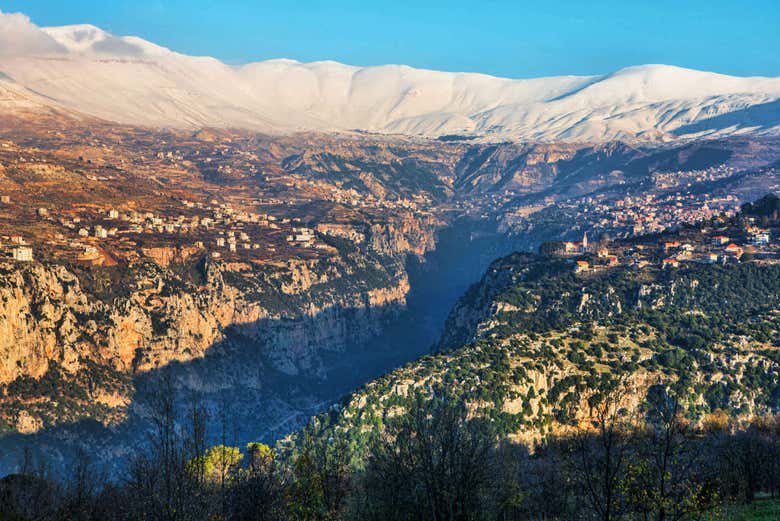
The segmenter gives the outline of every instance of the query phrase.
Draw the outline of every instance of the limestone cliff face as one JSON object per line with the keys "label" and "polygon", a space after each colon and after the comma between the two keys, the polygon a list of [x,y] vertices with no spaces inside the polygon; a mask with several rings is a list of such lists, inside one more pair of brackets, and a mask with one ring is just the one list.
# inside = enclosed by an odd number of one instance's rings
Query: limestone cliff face
{"label": "limestone cliff face", "polygon": [[161,247],[142,248],[142,253],[146,256],[152,259],[158,264],[164,267],[168,266],[173,262],[185,262],[193,255],[197,253],[200,249],[195,247],[169,247],[163,246]]}
{"label": "limestone cliff face", "polygon": [[[597,183],[601,184],[617,182],[623,174],[646,173],[648,164],[644,151],[616,142],[587,146],[560,143],[548,144],[532,144],[510,143],[472,145],[461,155],[455,168],[456,176],[456,188],[466,193],[486,193],[498,189],[527,194],[542,191],[557,195],[581,193],[577,185]],[[605,173],[618,174],[610,176],[612,180],[603,178]]]}
{"label": "limestone cliff face", "polygon": [[[322,371],[322,355],[326,352],[338,352],[380,333],[383,324],[405,307],[409,284],[402,259],[406,253],[423,253],[432,243],[432,233],[400,222],[372,230],[372,241],[384,262],[363,254],[326,260],[292,260],[283,265],[254,265],[247,263],[218,263],[204,258],[183,270],[176,256],[161,254],[159,263],[150,262],[131,267],[106,299],[64,266],[36,263],[0,264],[0,397],[11,399],[19,381],[34,382],[51,375],[52,370],[67,381],[102,368],[116,375],[139,375],[171,364],[206,357],[214,346],[238,338],[258,353],[264,363],[283,373],[316,378]],[[97,401],[112,409],[125,407],[129,401],[126,388],[117,392],[98,378],[90,378],[84,401]],[[34,407],[22,406],[12,418],[0,418],[17,430],[29,432],[57,422],[56,412],[41,419]],[[40,399],[32,392],[23,399]],[[199,272],[197,277],[182,273]]]}
{"label": "limestone cliff face", "polygon": [[576,147],[565,145],[529,145],[510,143],[490,145],[480,145],[472,147],[461,159],[457,166],[458,181],[462,189],[471,192],[481,192],[493,190],[497,187],[525,192],[537,190],[554,182],[560,169],[558,164],[572,159],[576,151]]}
{"label": "limestone cliff face", "polygon": [[200,355],[222,336],[222,329],[232,322],[252,320],[262,314],[259,309],[253,310],[239,299],[236,290],[222,285],[218,277],[206,284],[204,293],[168,292],[160,272],[143,274],[145,287],[135,287],[129,295],[109,305],[92,296],[82,288],[78,278],[61,266],[46,266],[36,263],[22,266],[7,265],[0,289],[0,383],[8,383],[21,376],[41,377],[54,362],[69,372],[77,371],[85,359],[110,366],[119,371],[143,371],[176,360],[184,360]]}
{"label": "limestone cliff face", "polygon": [[[9,265],[2,266],[0,289],[0,383],[7,383],[22,375],[39,377],[47,371],[50,360],[56,359],[67,368],[77,364],[78,357],[87,353],[89,347],[77,331],[77,315],[88,314],[92,307],[87,298],[80,289],[78,279],[63,268],[47,268],[36,264],[18,271]],[[87,333],[95,328],[94,321],[88,320],[83,323],[83,330]]]}
{"label": "limestone cliff face", "polygon": [[370,231],[370,246],[373,250],[387,255],[412,254],[421,256],[435,248],[435,238],[431,230],[441,226],[441,222],[432,217],[425,217],[417,219],[410,216],[390,223],[373,225]]}
{"label": "limestone cliff face", "polygon": [[[569,387],[568,382],[579,380],[582,370],[561,356],[562,363],[530,363],[532,357],[524,356],[517,358],[511,356],[506,359],[515,367],[523,367],[519,377],[506,382],[506,393],[497,404],[483,397],[477,397],[472,391],[482,385],[479,378],[467,379],[454,385],[463,395],[475,415],[496,413],[522,417],[528,420],[506,435],[509,439],[533,447],[550,434],[559,435],[573,432],[576,425],[586,427],[593,418],[594,408],[588,399],[592,394],[586,390]],[[449,368],[456,367],[463,368],[464,361],[469,370],[468,354],[463,351],[444,355],[440,363],[424,368],[413,364],[390,374],[381,381],[373,382],[352,395],[339,408],[338,429],[346,430],[356,428],[367,431],[383,423],[375,420],[378,416],[383,420],[405,412],[403,403],[416,392],[426,393],[440,384]],[[651,386],[668,383],[673,380],[666,375],[639,370],[624,382],[625,388],[618,406],[636,412]]]}
{"label": "limestone cliff face", "polygon": [[439,344],[441,348],[453,348],[469,342],[475,339],[475,335],[487,328],[492,318],[499,313],[518,309],[514,305],[501,301],[498,297],[501,292],[522,277],[523,260],[533,258],[528,255],[517,253],[511,257],[515,261],[506,263],[496,262],[490,266],[480,281],[470,287],[466,293],[461,297],[450,312]]}

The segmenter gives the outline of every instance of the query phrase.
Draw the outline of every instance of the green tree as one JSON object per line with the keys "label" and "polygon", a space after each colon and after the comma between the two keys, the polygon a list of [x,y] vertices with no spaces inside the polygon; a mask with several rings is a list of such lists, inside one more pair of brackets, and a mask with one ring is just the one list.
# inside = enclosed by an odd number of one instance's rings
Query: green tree
{"label": "green tree", "polygon": [[544,241],[539,247],[539,254],[546,256],[555,256],[563,254],[565,251],[565,247],[563,242],[559,241]]}
{"label": "green tree", "polygon": [[388,420],[386,430],[374,444],[367,465],[365,484],[367,498],[366,519],[456,521],[474,519],[479,515],[481,504],[490,476],[489,456],[496,442],[496,435],[489,422],[481,418],[472,416],[466,402],[460,397],[444,395],[431,398],[417,392],[405,413]]}
{"label": "green tree", "polygon": [[203,466],[206,478],[215,483],[223,483],[236,473],[243,460],[243,455],[239,448],[221,445],[217,445],[209,449],[204,456]]}
{"label": "green tree", "polygon": [[636,434],[636,450],[628,465],[625,482],[625,488],[629,504],[646,519],[661,521],[697,520],[711,504],[714,498],[706,489],[707,480],[701,475],[703,459],[706,452],[687,421],[683,417],[679,394],[685,390],[671,391],[661,384],[650,387],[644,408],[646,412],[646,423]]}
{"label": "green tree", "polygon": [[290,519],[298,521],[330,521],[342,519],[345,505],[345,499],[349,491],[352,473],[350,464],[351,460],[351,451],[346,441],[341,438],[319,437],[313,436],[309,429],[305,429],[301,436],[301,441],[299,450],[292,460],[292,483],[288,489],[287,512]]}
{"label": "green tree", "polygon": [[284,485],[281,468],[277,465],[275,452],[268,446],[261,443],[248,443],[247,448],[247,467],[239,473],[231,487],[229,498],[229,511],[231,521],[269,521],[281,519],[283,515]]}
{"label": "green tree", "polygon": [[570,444],[570,448],[565,453],[571,480],[584,501],[584,506],[590,511],[594,518],[603,521],[613,521],[623,518],[627,510],[626,500],[622,491],[624,475],[630,456],[634,418],[626,412],[626,406],[630,396],[629,385],[625,377],[617,379],[604,374],[597,389],[588,400],[591,410],[590,425],[579,425],[579,430]]}

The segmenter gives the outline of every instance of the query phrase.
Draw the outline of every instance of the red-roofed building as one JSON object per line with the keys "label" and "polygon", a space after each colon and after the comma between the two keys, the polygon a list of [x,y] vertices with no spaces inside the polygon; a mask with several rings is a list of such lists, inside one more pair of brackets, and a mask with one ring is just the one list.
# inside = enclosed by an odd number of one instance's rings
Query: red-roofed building
{"label": "red-roofed building", "polygon": [[743,248],[733,243],[732,243],[727,246],[726,246],[724,250],[727,254],[732,255],[736,257],[740,257],[743,253]]}
{"label": "red-roofed building", "polygon": [[673,258],[667,258],[662,260],[662,268],[665,269],[675,268],[679,267],[679,262],[677,259]]}
{"label": "red-roofed building", "polygon": [[576,261],[574,272],[577,273],[585,272],[589,270],[589,263],[586,261],[580,260]]}

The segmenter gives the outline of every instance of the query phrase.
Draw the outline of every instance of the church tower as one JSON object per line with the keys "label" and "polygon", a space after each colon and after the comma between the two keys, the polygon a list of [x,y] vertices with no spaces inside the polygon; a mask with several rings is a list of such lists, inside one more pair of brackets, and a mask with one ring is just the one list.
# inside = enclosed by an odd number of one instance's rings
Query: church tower
{"label": "church tower", "polygon": [[587,250],[588,248],[588,241],[587,232],[584,232],[582,242],[582,246],[583,250]]}

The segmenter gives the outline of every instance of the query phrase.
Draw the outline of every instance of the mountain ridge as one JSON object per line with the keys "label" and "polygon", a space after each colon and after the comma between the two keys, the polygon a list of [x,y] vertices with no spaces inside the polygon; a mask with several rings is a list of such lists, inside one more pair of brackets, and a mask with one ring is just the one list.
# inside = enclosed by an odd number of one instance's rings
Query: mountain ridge
{"label": "mountain ridge", "polygon": [[477,73],[431,71],[398,64],[360,67],[329,61],[303,63],[288,59],[276,59],[235,66],[207,56],[187,56],[133,36],[115,36],[93,25],[37,27],[23,15],[0,13],[0,81],[4,90],[12,82],[41,110],[59,109],[118,123],[161,128],[239,128],[277,135],[312,130],[329,132],[360,131],[434,138],[446,135],[460,135],[487,140],[598,142],[614,140],[654,142],[745,134],[780,135],[780,113],[775,102],[780,98],[780,78],[730,76],[659,64],[628,67],[604,75],[509,79]]}

